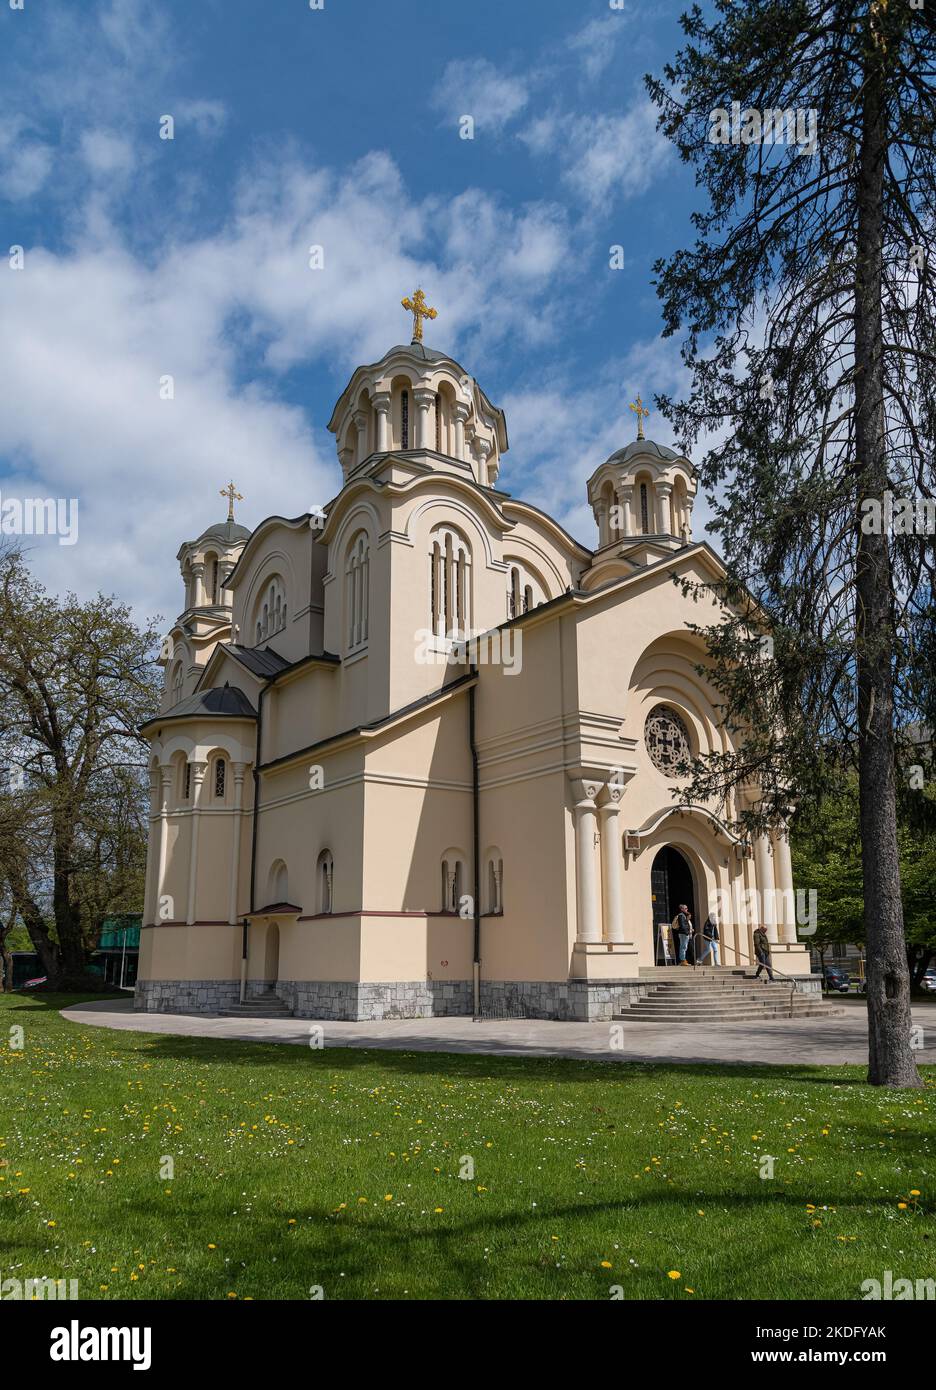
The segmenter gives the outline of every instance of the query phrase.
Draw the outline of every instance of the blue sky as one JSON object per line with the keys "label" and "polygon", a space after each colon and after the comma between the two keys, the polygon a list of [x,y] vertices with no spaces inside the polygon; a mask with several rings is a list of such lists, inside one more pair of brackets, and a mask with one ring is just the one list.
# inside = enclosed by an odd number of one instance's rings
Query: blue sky
{"label": "blue sky", "polygon": [[[662,341],[651,270],[653,259],[691,241],[689,214],[699,199],[690,174],[656,133],[641,76],[660,69],[678,46],[680,3],[612,9],[607,0],[472,0],[471,4],[403,0],[326,0],[322,11],[295,0],[26,0],[21,11],[0,2],[0,248],[24,247],[24,269],[0,268],[0,321],[6,390],[0,416],[0,490],[4,496],[78,497],[78,544],[34,541],[34,568],[53,588],[115,592],[144,612],[172,616],[180,605],[177,546],[224,514],[218,490],[232,476],[245,496],[238,513],[250,526],[272,512],[295,514],[334,495],[341,479],[326,419],[354,366],[409,338],[410,321],[398,301],[420,284],[439,313],[425,340],[458,358],[506,412],[511,443],[499,484],[556,514],[587,545],[596,532],[584,498],[584,480],[609,453],[635,435],[627,401],[685,385],[676,340]],[[664,421],[652,414],[647,433],[664,443],[672,438]],[[308,268],[311,245],[324,247],[324,269]],[[164,115],[174,118],[174,140],[158,138]],[[458,135],[463,115],[474,118],[474,140]],[[613,245],[623,246],[624,269],[608,266]],[[160,398],[160,378],[173,376],[174,398]]]}

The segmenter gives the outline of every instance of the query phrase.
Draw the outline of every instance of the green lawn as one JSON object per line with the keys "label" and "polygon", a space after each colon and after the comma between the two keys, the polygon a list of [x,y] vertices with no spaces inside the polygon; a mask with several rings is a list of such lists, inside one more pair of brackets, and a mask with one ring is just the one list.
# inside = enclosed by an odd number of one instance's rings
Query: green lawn
{"label": "green lawn", "polygon": [[[859,1298],[861,1280],[936,1276],[934,1069],[923,1092],[886,1093],[864,1086],[859,1068],[730,1068],[657,1066],[246,1044],[117,1032],[68,1024],[56,1012],[68,998],[0,996],[0,1278],[77,1277],[81,1298],[308,1298],[314,1285],[328,1298],[608,1298],[617,1284],[627,1299]],[[776,1157],[772,1180],[759,1176],[764,1154]],[[13,1025],[25,1028],[21,1051],[10,1046]],[[164,1155],[175,1162],[172,1180],[159,1176]]]}

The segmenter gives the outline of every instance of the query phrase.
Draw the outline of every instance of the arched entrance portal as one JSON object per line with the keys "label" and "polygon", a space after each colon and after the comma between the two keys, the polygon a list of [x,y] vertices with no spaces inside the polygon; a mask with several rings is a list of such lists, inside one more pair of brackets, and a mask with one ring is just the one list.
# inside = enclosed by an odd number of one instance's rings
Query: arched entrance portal
{"label": "arched entrance portal", "polygon": [[665,846],[656,854],[651,867],[651,901],[655,963],[663,964],[664,957],[659,938],[659,927],[661,923],[670,924],[677,913],[680,903],[688,906],[693,924],[698,927],[696,912],[694,879],[689,862],[679,850],[672,846]]}

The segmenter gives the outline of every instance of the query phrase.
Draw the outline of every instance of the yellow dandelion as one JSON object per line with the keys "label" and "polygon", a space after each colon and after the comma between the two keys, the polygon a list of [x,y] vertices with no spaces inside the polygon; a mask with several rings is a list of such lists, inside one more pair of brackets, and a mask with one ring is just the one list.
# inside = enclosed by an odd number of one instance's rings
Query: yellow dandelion
{"label": "yellow dandelion", "polygon": [[674,1270],[668,1271],[668,1277],[672,1280],[679,1280],[681,1277],[681,1272]]}

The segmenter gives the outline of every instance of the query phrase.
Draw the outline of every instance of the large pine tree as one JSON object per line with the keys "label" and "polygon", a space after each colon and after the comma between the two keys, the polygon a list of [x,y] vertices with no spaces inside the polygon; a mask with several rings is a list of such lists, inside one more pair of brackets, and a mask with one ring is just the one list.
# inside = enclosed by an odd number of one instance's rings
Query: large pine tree
{"label": "large pine tree", "polygon": [[[663,129],[695,171],[708,203],[694,218],[697,241],[656,266],[667,333],[681,333],[693,382],[687,400],[659,399],[687,450],[705,433],[716,440],[699,464],[702,486],[710,495],[731,577],[723,587],[724,623],[705,632],[729,724],[746,734],[738,753],[697,762],[689,794],[716,797],[742,782],[760,786],[763,800],[749,818],[753,830],[822,793],[824,781],[852,760],[858,773],[869,990],[869,1081],[894,1086],[921,1085],[911,1048],[910,996],[901,907],[896,810],[902,730],[917,717],[921,657],[934,576],[933,536],[908,529],[906,510],[895,506],[893,525],[888,500],[934,497],[936,192],[936,5],[887,0],[715,0],[706,16],[697,5],[681,20],[686,42],[661,78],[647,78]],[[765,616],[771,624],[771,646],[763,642]]]}

